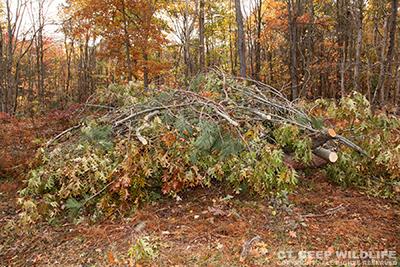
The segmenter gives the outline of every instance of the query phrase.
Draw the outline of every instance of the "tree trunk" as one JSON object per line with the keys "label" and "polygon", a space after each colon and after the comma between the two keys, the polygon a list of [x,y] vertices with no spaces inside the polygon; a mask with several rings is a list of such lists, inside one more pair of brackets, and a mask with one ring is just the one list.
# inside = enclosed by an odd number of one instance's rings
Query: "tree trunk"
{"label": "tree trunk", "polygon": [[338,66],[337,70],[338,82],[338,87],[340,87],[340,92],[336,91],[334,97],[337,98],[339,97],[339,93],[341,98],[345,97],[346,93],[345,77],[346,73],[347,65],[347,58],[349,54],[348,50],[349,42],[350,28],[351,26],[349,22],[350,13],[349,8],[349,0],[339,0],[336,2],[337,12],[337,37],[338,49],[340,49],[341,55]]}
{"label": "tree trunk", "polygon": [[399,102],[400,84],[400,66],[398,63],[397,65],[397,70],[395,91],[394,100],[394,105],[398,107]]}
{"label": "tree trunk", "polygon": [[3,60],[4,54],[3,56],[4,41],[3,32],[3,28],[1,24],[0,25],[0,112],[5,112],[5,93],[4,80],[3,80],[5,76],[5,61]]}
{"label": "tree trunk", "polygon": [[36,44],[36,61],[37,67],[36,65],[37,73],[37,88],[40,106],[43,107],[45,106],[45,102],[44,81],[44,59],[43,38],[43,33],[40,16],[39,14],[39,27],[37,39]]}
{"label": "tree trunk", "polygon": [[205,67],[205,33],[204,24],[205,20],[204,15],[204,9],[205,7],[204,0],[200,0],[200,5],[199,24],[199,30],[200,48],[200,68],[202,71]]}
{"label": "tree trunk", "polygon": [[[189,25],[185,23],[184,28],[185,26],[184,37],[184,57],[185,63],[187,67],[187,76],[191,76],[192,74],[192,66],[191,57],[189,49],[190,49],[189,45],[190,41],[190,36],[194,29],[194,25],[197,18],[198,12],[198,2],[196,2],[196,8],[194,12],[195,13],[193,19]],[[186,1],[186,6],[185,15],[186,19],[185,21],[189,22],[189,9],[187,0]]]}
{"label": "tree trunk", "polygon": [[362,25],[363,21],[363,0],[358,0],[358,5],[359,13],[357,25],[357,29],[356,48],[356,54],[354,70],[354,90],[358,92],[362,93],[362,91],[360,87],[360,60],[361,56],[362,40],[362,35],[363,29]]}
{"label": "tree trunk", "polygon": [[240,66],[240,76],[242,77],[246,77],[246,50],[244,32],[243,21],[241,9],[241,4],[240,0],[235,0],[236,19],[238,31],[238,47]]}
{"label": "tree trunk", "polygon": [[398,4],[398,0],[392,0],[391,9],[392,10],[391,17],[390,26],[389,41],[389,45],[387,53],[387,64],[389,65],[388,70],[388,79],[385,97],[385,102],[389,100],[390,91],[392,74],[393,64],[393,58],[395,42],[395,38],[397,26],[397,20]]}
{"label": "tree trunk", "polygon": [[144,88],[148,88],[149,84],[148,70],[147,66],[148,62],[148,57],[147,53],[143,52],[144,65],[143,68],[143,76],[144,82],[143,80]]}
{"label": "tree trunk", "polygon": [[[313,0],[310,0],[308,4],[309,6],[309,19],[307,37],[307,42],[306,63],[304,73],[303,83],[302,88],[299,94],[300,98],[306,91],[308,81],[309,80],[311,75],[310,71],[310,67],[313,53],[313,40],[314,24],[315,18],[314,9],[314,5]],[[311,88],[309,91],[309,95],[312,95],[312,91]],[[308,96],[307,92],[305,96]]]}
{"label": "tree trunk", "polygon": [[372,100],[372,104],[371,108],[372,116],[373,114],[374,116],[377,105],[378,92],[380,94],[381,105],[384,105],[384,82],[386,78],[386,76],[387,58],[385,58],[385,54],[387,43],[387,29],[388,17],[386,17],[384,23],[383,32],[384,30],[382,45],[381,56],[380,67],[381,65],[380,71],[379,80],[374,93]]}
{"label": "tree trunk", "polygon": [[342,100],[346,95],[345,86],[345,81],[346,63],[346,48],[347,47],[343,46],[342,51],[342,60],[340,70],[340,80],[341,96]]}
{"label": "tree trunk", "polygon": [[125,39],[125,43],[126,55],[128,70],[128,82],[132,81],[132,66],[130,56],[130,40],[127,28],[127,23],[125,7],[125,0],[122,0],[122,11],[124,27]]}
{"label": "tree trunk", "polygon": [[312,140],[312,145],[311,149],[313,150],[324,144],[328,141],[334,139],[337,135],[335,131],[333,129],[329,128],[330,129],[325,129],[315,133],[308,135]]}
{"label": "tree trunk", "polygon": [[297,48],[297,24],[298,8],[299,0],[298,0],[294,4],[293,0],[287,0],[288,14],[288,18],[289,26],[288,33],[289,37],[290,57],[290,66],[291,88],[291,99],[294,100],[298,98],[299,89],[298,88],[298,71]]}
{"label": "tree trunk", "polygon": [[257,34],[255,42],[255,52],[254,56],[255,58],[255,62],[254,79],[258,81],[260,80],[261,62],[261,43],[260,43],[262,27],[262,5],[263,1],[261,0],[257,0],[259,1],[256,1],[255,15],[256,33]]}
{"label": "tree trunk", "polygon": [[284,163],[294,168],[294,169],[313,168],[324,166],[329,163],[333,163],[337,161],[338,157],[337,153],[320,147],[328,141],[337,137],[336,132],[332,129],[323,129],[321,131],[307,135],[312,139],[312,144],[311,148],[314,155],[315,155],[313,163],[306,165],[302,162],[295,161],[293,158],[294,156],[294,151],[289,150],[286,148],[284,148],[285,156]]}

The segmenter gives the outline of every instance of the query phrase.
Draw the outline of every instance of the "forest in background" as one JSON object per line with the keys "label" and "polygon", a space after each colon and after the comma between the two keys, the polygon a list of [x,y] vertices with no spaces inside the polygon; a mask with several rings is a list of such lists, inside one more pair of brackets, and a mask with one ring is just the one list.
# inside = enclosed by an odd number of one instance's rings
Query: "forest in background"
{"label": "forest in background", "polygon": [[372,108],[398,105],[400,82],[400,69],[397,13],[399,0],[352,1],[348,0],[327,1],[323,0],[275,0],[223,1],[191,0],[183,1],[147,0],[123,1],[110,0],[98,1],[69,0],[59,6],[58,38],[51,38],[47,30],[54,22],[49,20],[48,8],[52,1],[46,0],[12,2],[7,0],[0,7],[0,111],[9,115],[18,114],[37,115],[46,110],[61,109],[74,102],[83,102],[99,88],[105,88],[114,83],[125,83],[131,81],[141,81],[145,89],[150,83],[163,84],[184,84],[192,77],[208,67],[216,67],[233,75],[245,76],[275,87],[290,99],[342,98],[353,91],[361,92],[372,103]]}

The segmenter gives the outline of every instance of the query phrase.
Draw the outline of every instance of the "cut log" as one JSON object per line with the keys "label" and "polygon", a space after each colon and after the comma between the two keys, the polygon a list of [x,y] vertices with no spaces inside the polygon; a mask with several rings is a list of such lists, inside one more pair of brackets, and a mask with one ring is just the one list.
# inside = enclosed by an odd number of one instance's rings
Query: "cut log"
{"label": "cut log", "polygon": [[312,140],[312,145],[311,149],[313,150],[324,144],[328,141],[334,139],[337,135],[335,131],[331,128],[327,128],[317,132],[308,135]]}
{"label": "cut log", "polygon": [[140,131],[146,128],[150,127],[150,124],[146,122],[143,125],[136,129],[136,135],[139,140],[143,145],[147,145],[148,143],[148,141],[141,135]]}
{"label": "cut log", "polygon": [[147,145],[148,143],[146,139],[142,136],[139,130],[141,129],[137,129],[136,131],[136,135],[139,140],[143,145]]}
{"label": "cut log", "polygon": [[313,153],[318,156],[324,159],[329,162],[333,163],[337,161],[338,157],[337,153],[323,148],[317,148],[313,150]]}
{"label": "cut log", "polygon": [[[329,128],[330,129],[326,128],[317,132],[306,135],[312,139],[312,142],[311,149],[314,150],[316,149],[327,142],[328,141],[333,139],[337,137],[336,133],[333,129]],[[284,147],[283,150],[286,154],[290,154],[295,152],[290,148],[288,147]],[[326,160],[328,160],[327,157]]]}
{"label": "cut log", "polygon": [[286,154],[283,162],[285,166],[290,166],[296,170],[308,168],[319,168],[325,166],[329,163],[333,163],[337,161],[338,157],[337,153],[328,150],[323,148],[318,148],[313,150],[314,156],[313,162],[312,163],[307,165],[300,161],[300,162],[294,160],[294,153]]}

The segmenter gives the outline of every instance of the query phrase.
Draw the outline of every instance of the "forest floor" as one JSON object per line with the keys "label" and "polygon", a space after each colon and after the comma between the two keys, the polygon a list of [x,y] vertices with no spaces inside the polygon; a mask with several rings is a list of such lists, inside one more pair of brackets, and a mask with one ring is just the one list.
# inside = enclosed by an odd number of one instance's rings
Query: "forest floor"
{"label": "forest floor", "polygon": [[[323,266],[387,266],[400,260],[400,205],[370,194],[365,190],[342,187],[329,180],[323,170],[321,169],[300,174],[298,190],[288,196],[288,202],[280,202],[273,199],[263,199],[245,192],[238,196],[216,181],[210,188],[191,188],[179,194],[179,198],[175,199],[160,195],[158,200],[152,202],[122,219],[107,218],[94,222],[87,218],[75,222],[67,218],[52,224],[39,222],[29,233],[15,226],[22,208],[17,202],[18,192],[23,186],[24,174],[17,178],[0,178],[0,266],[278,266],[300,266],[304,265]],[[1,133],[2,143],[9,133],[3,128]],[[396,258],[382,257],[382,251],[387,251]],[[339,253],[353,253],[345,256]]]}

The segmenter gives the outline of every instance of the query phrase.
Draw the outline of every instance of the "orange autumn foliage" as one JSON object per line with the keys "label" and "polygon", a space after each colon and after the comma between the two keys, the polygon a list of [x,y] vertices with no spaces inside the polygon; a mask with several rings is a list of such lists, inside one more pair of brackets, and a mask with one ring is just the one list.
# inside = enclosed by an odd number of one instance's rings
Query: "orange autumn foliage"
{"label": "orange autumn foliage", "polygon": [[107,0],[103,1],[89,0],[74,0],[69,8],[68,14],[78,22],[74,27],[73,32],[75,38],[81,39],[92,37],[100,41],[100,47],[99,56],[113,61],[116,74],[122,76],[126,76],[130,71],[136,79],[140,79],[143,75],[147,75],[151,78],[161,74],[168,69],[168,63],[161,58],[163,47],[167,42],[160,19],[155,16],[158,7],[151,1],[127,1]]}

